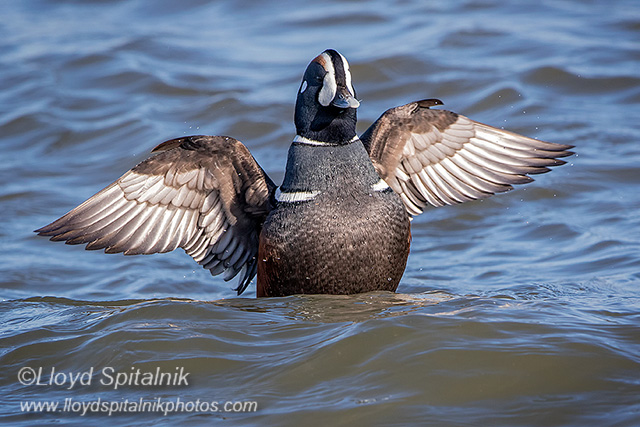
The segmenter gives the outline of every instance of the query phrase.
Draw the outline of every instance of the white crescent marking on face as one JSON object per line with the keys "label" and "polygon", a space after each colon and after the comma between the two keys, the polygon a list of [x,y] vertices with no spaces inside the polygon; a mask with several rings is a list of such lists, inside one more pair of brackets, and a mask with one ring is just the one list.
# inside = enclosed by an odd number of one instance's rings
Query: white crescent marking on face
{"label": "white crescent marking on face", "polygon": [[329,54],[324,51],[321,55],[324,60],[324,67],[326,71],[324,78],[322,87],[318,95],[318,100],[321,105],[326,107],[330,105],[334,98],[336,94],[337,90],[337,85],[335,77],[335,70],[331,58]]}
{"label": "white crescent marking on face", "polygon": [[299,91],[300,95],[301,94],[307,89],[308,84],[306,80],[305,79],[302,83],[301,87]]}

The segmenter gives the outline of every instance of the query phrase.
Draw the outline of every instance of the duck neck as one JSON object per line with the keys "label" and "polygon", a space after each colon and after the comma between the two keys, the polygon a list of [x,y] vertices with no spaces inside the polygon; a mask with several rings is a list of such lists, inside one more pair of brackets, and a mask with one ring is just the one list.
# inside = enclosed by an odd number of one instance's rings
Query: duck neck
{"label": "duck neck", "polygon": [[334,107],[328,107],[312,111],[309,109],[304,109],[296,108],[295,121],[297,135],[307,140],[314,141],[331,145],[343,145],[351,143],[356,136],[356,125],[357,117],[355,108],[342,109]]}

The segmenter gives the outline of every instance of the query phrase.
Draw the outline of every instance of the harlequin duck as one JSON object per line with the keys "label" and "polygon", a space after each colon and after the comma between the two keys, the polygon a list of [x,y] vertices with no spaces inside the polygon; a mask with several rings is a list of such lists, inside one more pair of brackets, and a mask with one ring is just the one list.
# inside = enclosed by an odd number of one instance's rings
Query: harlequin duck
{"label": "harlequin duck", "polygon": [[295,111],[296,135],[289,150],[284,181],[278,189],[241,142],[226,136],[192,136],[168,140],[151,151],[155,154],[124,174],[121,178],[57,220],[35,232],[57,241],[87,245],[86,249],[104,249],[106,253],[145,254],[168,252],[180,247],[213,275],[223,273],[226,281],[240,274],[237,292],[241,294],[257,274],[257,296],[281,296],[295,294],[350,294],[378,290],[395,291],[403,274],[410,247],[410,219],[429,205],[437,207],[481,198],[512,189],[512,185],[533,181],[528,175],[549,172],[549,167],[566,163],[558,158],[571,155],[571,146],[539,141],[485,125],[446,110],[429,109],[443,103],[431,98],[387,110],[360,138],[356,133],[356,111],[360,104],[356,97],[347,60],[335,50],[327,50],[312,60],[305,72],[297,96]]}

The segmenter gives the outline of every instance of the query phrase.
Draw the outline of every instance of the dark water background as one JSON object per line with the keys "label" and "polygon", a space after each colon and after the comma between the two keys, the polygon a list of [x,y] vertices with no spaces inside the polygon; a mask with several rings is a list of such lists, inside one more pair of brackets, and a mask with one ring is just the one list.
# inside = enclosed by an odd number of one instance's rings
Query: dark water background
{"label": "dark water background", "polygon": [[[262,1],[24,1],[0,3],[0,423],[15,425],[62,424],[167,425],[285,425],[640,426],[640,89],[640,3],[636,1],[499,1],[495,0],[334,2]],[[545,140],[578,146],[568,164],[513,192],[479,202],[430,210],[413,221],[413,249],[398,294],[372,294],[346,297],[304,296],[256,300],[254,285],[239,299],[220,278],[213,278],[182,252],[153,256],[127,257],[86,251],[37,237],[31,231],[62,215],[146,157],[152,147],[166,139],[189,134],[227,134],[242,140],[277,183],[281,180],[288,146],[294,134],[292,122],[294,99],[304,68],[313,57],[330,46],[347,56],[361,103],[360,132],[388,108],[426,97],[442,98],[446,107],[480,121]],[[257,401],[256,412],[90,414],[83,417],[76,413],[22,414],[20,404],[26,401],[61,401],[69,398],[79,401],[154,400]],[[17,378],[22,367],[77,373],[111,367],[117,372],[175,370],[181,367],[191,375],[189,386],[109,388],[94,381],[89,386],[22,385]]]}

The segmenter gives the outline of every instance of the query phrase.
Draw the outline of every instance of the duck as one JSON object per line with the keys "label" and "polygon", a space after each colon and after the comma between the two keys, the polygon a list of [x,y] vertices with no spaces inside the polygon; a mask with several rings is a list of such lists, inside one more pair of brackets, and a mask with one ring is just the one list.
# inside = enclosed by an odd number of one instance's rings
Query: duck
{"label": "duck", "polygon": [[154,148],[148,157],[105,188],[58,219],[34,232],[56,241],[86,245],[86,249],[129,255],[163,253],[181,248],[212,275],[222,274],[226,282],[238,276],[237,295],[241,295],[257,275],[256,297],[274,297],[301,294],[355,294],[376,291],[395,292],[405,271],[411,243],[411,220],[429,207],[440,207],[485,198],[533,181],[530,175],[540,174],[567,162],[560,159],[571,155],[573,146],[542,141],[477,122],[459,114],[435,107],[443,105],[439,99],[424,99],[386,110],[360,137],[355,133],[359,104],[347,59],[334,49],[326,49],[308,64],[297,92],[294,117],[296,134],[289,148],[284,179],[277,187],[243,143],[229,136],[194,135],[167,140]]}

